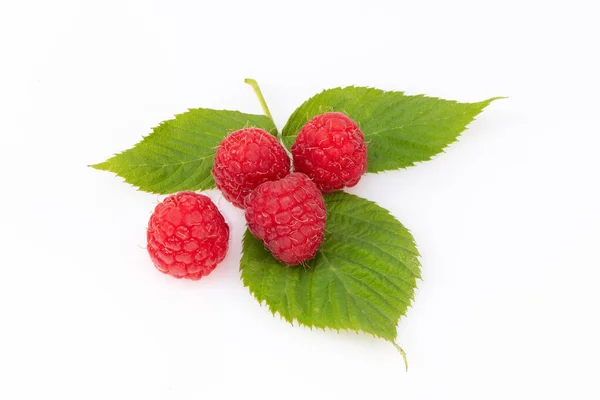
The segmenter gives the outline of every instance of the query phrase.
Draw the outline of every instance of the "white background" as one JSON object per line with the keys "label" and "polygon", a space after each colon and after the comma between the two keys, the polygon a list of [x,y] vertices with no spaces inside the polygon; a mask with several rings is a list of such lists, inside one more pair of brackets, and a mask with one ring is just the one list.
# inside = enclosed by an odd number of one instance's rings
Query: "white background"
{"label": "white background", "polygon": [[[0,399],[24,399],[598,399],[599,358],[600,203],[598,38],[600,33],[594,1],[377,1],[303,2],[53,1],[13,1],[0,5]],[[412,230],[422,254],[423,274],[413,306],[399,324],[398,341],[409,355],[409,372],[404,372],[402,359],[390,344],[364,335],[340,334],[290,326],[257,304],[239,280],[240,241],[244,226],[242,213],[211,191],[233,229],[228,257],[210,276],[198,282],[176,280],[156,272],[145,251],[145,226],[160,197],[137,191],[113,175],[86,167],[134,144],[155,125],[190,107],[237,109],[253,113],[262,112],[250,88],[242,83],[247,76],[258,79],[280,128],[299,103],[324,88],[354,84],[469,101],[509,95],[491,105],[447,151],[433,160],[406,170],[366,176],[352,192],[376,201]]]}

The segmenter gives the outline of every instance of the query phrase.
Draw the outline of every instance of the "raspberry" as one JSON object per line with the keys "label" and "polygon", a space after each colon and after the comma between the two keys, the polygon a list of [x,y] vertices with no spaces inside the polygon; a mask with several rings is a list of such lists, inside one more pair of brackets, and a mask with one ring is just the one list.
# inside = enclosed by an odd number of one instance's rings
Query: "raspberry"
{"label": "raspberry", "polygon": [[324,238],[324,233],[326,218],[326,211],[323,196],[314,183],[306,175],[299,173],[293,173],[280,180],[263,183],[246,198],[246,221],[251,232],[260,239],[278,260],[290,266],[299,264],[314,257]]}
{"label": "raspberry", "polygon": [[275,137],[262,129],[254,128],[246,128],[234,132],[227,136],[218,147],[214,161],[212,172],[216,185],[222,192],[225,198],[239,208],[244,208],[244,198],[261,183],[281,179],[290,172],[291,161],[285,150]]}
{"label": "raspberry", "polygon": [[197,280],[203,276],[208,275],[225,256],[228,248],[229,228],[220,212],[211,200],[206,196],[190,192],[182,192],[170,196],[157,205],[149,221],[147,233],[147,249],[154,264],[158,270],[178,278]]}
{"label": "raspberry", "polygon": [[357,184],[361,177],[366,172],[367,164],[367,149],[362,132],[354,121],[342,113],[334,112],[329,112],[315,117],[304,125],[297,137],[296,141],[291,150],[293,156],[295,171],[307,174],[324,194],[346,187],[351,187]]}

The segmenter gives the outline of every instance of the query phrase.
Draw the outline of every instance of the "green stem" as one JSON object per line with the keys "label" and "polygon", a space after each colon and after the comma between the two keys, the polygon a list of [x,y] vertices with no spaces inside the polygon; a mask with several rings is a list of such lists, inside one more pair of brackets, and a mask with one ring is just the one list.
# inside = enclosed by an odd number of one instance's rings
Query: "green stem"
{"label": "green stem", "polygon": [[244,81],[245,83],[250,85],[253,89],[259,101],[265,115],[269,118],[274,122],[273,118],[267,105],[261,90],[256,80],[248,78],[247,77]]}

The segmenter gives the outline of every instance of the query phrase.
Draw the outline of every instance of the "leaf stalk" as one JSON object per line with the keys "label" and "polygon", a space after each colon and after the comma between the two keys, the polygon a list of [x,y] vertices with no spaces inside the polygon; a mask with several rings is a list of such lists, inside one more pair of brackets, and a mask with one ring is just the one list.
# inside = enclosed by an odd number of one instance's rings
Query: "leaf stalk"
{"label": "leaf stalk", "polygon": [[272,115],[268,107],[264,97],[260,88],[256,80],[250,78],[246,78],[244,81],[245,83],[250,85],[253,89],[259,101],[265,115],[269,118],[275,123],[273,119]]}

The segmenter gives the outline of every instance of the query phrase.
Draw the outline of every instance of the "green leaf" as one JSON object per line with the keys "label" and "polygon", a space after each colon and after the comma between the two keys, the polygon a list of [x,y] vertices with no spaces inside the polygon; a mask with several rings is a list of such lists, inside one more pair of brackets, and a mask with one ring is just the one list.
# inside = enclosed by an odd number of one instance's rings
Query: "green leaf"
{"label": "green leaf", "polygon": [[126,182],[152,193],[167,194],[185,190],[204,190],[216,187],[211,172],[213,160],[217,147],[224,137],[233,131],[249,126],[262,128],[267,131],[277,131],[272,121],[267,116],[247,114],[236,111],[204,109],[200,108],[190,110],[162,123],[150,134],[132,148],[114,156],[104,162],[91,166],[96,169],[110,171],[124,178]]}
{"label": "green leaf", "polygon": [[405,95],[401,92],[384,91],[372,88],[351,86],[326,90],[314,96],[302,104],[292,115],[285,126],[282,133],[285,145],[290,148],[303,125],[314,116],[330,111],[343,112],[358,123],[365,136],[368,147],[368,172],[377,172],[407,167],[426,160],[439,153],[448,145],[456,140],[458,136],[475,117],[496,98],[474,103],[462,103],[419,95],[413,96]]}
{"label": "green leaf", "polygon": [[265,302],[273,314],[278,313],[287,321],[297,320],[300,324],[312,327],[345,330],[362,331],[393,342],[396,337],[396,329],[398,321],[412,301],[416,282],[420,275],[419,255],[412,236],[407,229],[384,209],[372,202],[344,192],[336,192],[325,197],[328,216],[325,239],[315,258],[309,262],[307,267],[287,267],[277,261],[248,230],[244,236],[243,253],[240,266],[243,282],[260,303]]}

